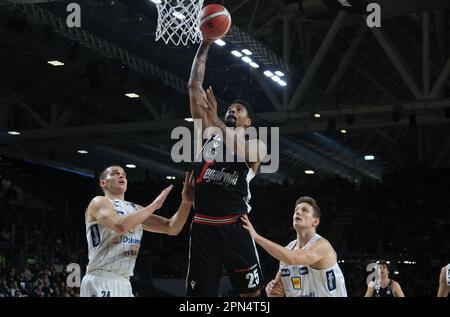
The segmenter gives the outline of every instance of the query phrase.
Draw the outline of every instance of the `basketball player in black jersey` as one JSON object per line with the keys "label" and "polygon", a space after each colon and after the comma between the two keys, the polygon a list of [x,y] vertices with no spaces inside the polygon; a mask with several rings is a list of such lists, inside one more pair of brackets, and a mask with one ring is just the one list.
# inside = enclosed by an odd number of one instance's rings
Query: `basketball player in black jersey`
{"label": "basketball player in black jersey", "polygon": [[[262,283],[262,276],[255,244],[249,233],[243,228],[240,219],[241,215],[246,214],[252,209],[249,204],[250,196],[249,183],[256,173],[266,149],[265,145],[259,140],[255,139],[246,141],[244,136],[245,130],[253,124],[246,101],[237,100],[231,103],[222,122],[217,115],[217,104],[211,87],[205,92],[202,86],[204,78],[207,54],[212,42],[203,41],[200,45],[192,65],[189,83],[190,108],[193,119],[202,119],[202,131],[195,131],[202,133],[206,129],[215,131],[209,133],[202,149],[196,149],[197,158],[194,165],[195,185],[194,207],[195,213],[191,228],[189,262],[186,284],[187,296],[218,296],[218,292],[221,272],[224,265],[233,286],[241,296],[259,296]],[[234,162],[224,159],[232,157]]]}
{"label": "basketball player in black jersey", "polygon": [[405,297],[405,296],[399,283],[393,279],[389,279],[389,265],[383,261],[378,262],[378,268],[380,271],[380,279],[377,284],[377,281],[371,281],[368,286],[365,297]]}

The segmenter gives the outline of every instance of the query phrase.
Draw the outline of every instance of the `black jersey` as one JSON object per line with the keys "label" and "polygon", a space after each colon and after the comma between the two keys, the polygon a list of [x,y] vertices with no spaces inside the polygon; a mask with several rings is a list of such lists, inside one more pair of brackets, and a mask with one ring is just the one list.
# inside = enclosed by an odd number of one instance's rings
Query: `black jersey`
{"label": "black jersey", "polygon": [[[247,213],[251,210],[249,203],[251,196],[249,186],[250,181],[255,175],[254,171],[250,167],[247,162],[233,154],[227,149],[220,137],[216,135],[212,135],[206,142],[194,165],[195,185],[195,199],[194,201],[196,213],[209,216],[224,216]],[[228,153],[228,158],[233,158],[231,162],[225,159]],[[219,155],[224,158],[219,159]]]}
{"label": "black jersey", "polygon": [[374,290],[373,297],[394,297],[393,291],[392,288],[392,284],[393,280],[391,279],[385,287],[383,288],[378,285],[375,285]]}

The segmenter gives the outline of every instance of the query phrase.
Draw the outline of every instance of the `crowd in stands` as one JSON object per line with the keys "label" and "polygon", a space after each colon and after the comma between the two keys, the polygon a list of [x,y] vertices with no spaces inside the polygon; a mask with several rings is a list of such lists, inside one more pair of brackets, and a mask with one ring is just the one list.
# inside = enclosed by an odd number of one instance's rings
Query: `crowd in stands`
{"label": "crowd in stands", "polygon": [[[349,296],[363,296],[366,289],[366,265],[372,260],[391,260],[393,267],[391,277],[399,281],[406,296],[436,296],[438,269],[448,262],[450,230],[450,197],[446,194],[450,191],[449,172],[440,170],[405,170],[384,176],[384,181],[358,185],[358,191],[362,196],[360,209],[342,242],[333,245],[338,252],[339,260],[347,260],[340,264],[344,272]],[[38,186],[28,183],[17,183],[5,177],[0,177],[0,297],[28,296],[33,297],[63,297],[78,296],[79,289],[66,286],[66,264],[79,263],[83,271],[87,263],[87,248],[84,223],[84,209],[95,194],[95,180],[88,180],[93,186],[82,186],[75,181],[69,183],[73,190],[84,191],[73,197],[64,196],[63,191],[58,194],[58,182]],[[295,201],[302,195],[314,196],[324,213],[318,233],[326,237],[340,213],[354,198],[356,185],[340,179],[315,178],[311,177],[299,183],[278,185],[257,185],[252,188],[252,211],[250,218],[259,233],[284,246],[296,236],[291,224]],[[175,237],[145,232],[136,266],[134,281],[149,281],[153,278],[166,278],[185,279],[187,268],[189,237],[189,224],[192,214],[181,233]],[[126,199],[144,205],[152,201],[166,184],[165,180],[158,183],[140,183],[130,182]],[[181,183],[179,182],[158,214],[170,217],[177,209],[181,196]],[[263,273],[267,282],[274,277],[279,264],[265,252],[259,249]],[[404,264],[405,259],[415,264]]]}

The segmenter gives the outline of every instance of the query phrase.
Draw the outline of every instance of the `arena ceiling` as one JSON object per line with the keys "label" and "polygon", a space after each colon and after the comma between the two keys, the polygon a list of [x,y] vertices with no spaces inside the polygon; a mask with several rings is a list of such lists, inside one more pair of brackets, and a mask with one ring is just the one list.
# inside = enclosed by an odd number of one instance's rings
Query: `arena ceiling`
{"label": "arena ceiling", "polygon": [[[367,28],[365,15],[360,12],[338,11],[331,0],[227,0],[206,2],[222,3],[232,14],[233,27],[225,38],[226,46],[214,45],[209,54],[205,84],[213,86],[222,110],[235,98],[247,99],[252,104],[258,126],[280,126],[280,173],[260,176],[262,181],[280,182],[287,178],[293,181],[305,178],[304,169],[313,169],[317,175],[335,175],[353,180],[379,179],[385,170],[422,164],[432,167],[450,167],[450,42],[450,4],[445,1],[372,1],[381,4],[382,28]],[[157,10],[151,0],[78,0],[82,13],[81,28],[66,27],[67,5],[73,1],[24,1],[0,0],[0,148],[3,155],[91,173],[111,162],[132,163],[139,166],[133,173],[138,177],[144,168],[158,174],[180,176],[190,164],[174,164],[170,157],[171,146],[170,133],[177,125],[191,128],[192,124],[183,120],[189,116],[186,84],[197,45],[175,46],[155,41]],[[260,68],[254,69],[230,54],[230,50],[250,49]],[[287,84],[283,88],[262,74],[264,70],[283,70]],[[46,63],[50,60],[62,60],[66,65],[57,68]],[[124,95],[129,92],[139,93],[140,98],[130,99]],[[367,2],[354,0],[354,7],[364,8]],[[364,161],[365,154],[374,154],[375,161]],[[21,135],[11,135],[6,131],[20,131]],[[78,154],[79,149],[87,150],[89,154]]]}

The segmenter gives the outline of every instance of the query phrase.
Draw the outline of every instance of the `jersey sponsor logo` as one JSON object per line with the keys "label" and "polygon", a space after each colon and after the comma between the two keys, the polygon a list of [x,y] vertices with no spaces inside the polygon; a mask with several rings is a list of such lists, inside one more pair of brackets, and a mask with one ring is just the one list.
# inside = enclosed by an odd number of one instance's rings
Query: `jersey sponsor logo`
{"label": "jersey sponsor logo", "polygon": [[100,232],[97,224],[95,224],[90,227],[90,233],[93,247],[95,248],[96,247],[100,244]]}
{"label": "jersey sponsor logo", "polygon": [[301,277],[297,276],[291,278],[292,285],[294,290],[300,290],[301,288]]}
{"label": "jersey sponsor logo", "polygon": [[302,267],[300,267],[299,270],[299,274],[301,275],[305,275],[309,273],[308,268],[304,266]]}
{"label": "jersey sponsor logo", "polygon": [[336,279],[335,275],[334,270],[329,270],[331,271],[327,271],[326,274],[328,290],[331,291],[335,290],[336,288]]}
{"label": "jersey sponsor logo", "polygon": [[281,271],[281,276],[283,277],[290,276],[290,270],[287,268],[282,268]]}
{"label": "jersey sponsor logo", "polygon": [[196,284],[196,281],[192,281],[194,280],[190,281],[190,285],[192,290],[193,290]]}
{"label": "jersey sponsor logo", "polygon": [[211,182],[222,184],[236,185],[239,178],[239,174],[235,171],[231,173],[224,172],[225,168],[223,168],[219,171],[214,169],[208,168],[204,174],[202,179],[206,181],[204,182]]}
{"label": "jersey sponsor logo", "polygon": [[114,245],[122,243],[127,244],[131,244],[140,245],[141,241],[140,239],[137,239],[133,237],[125,235],[121,235],[119,236],[115,236],[112,240],[112,242]]}

